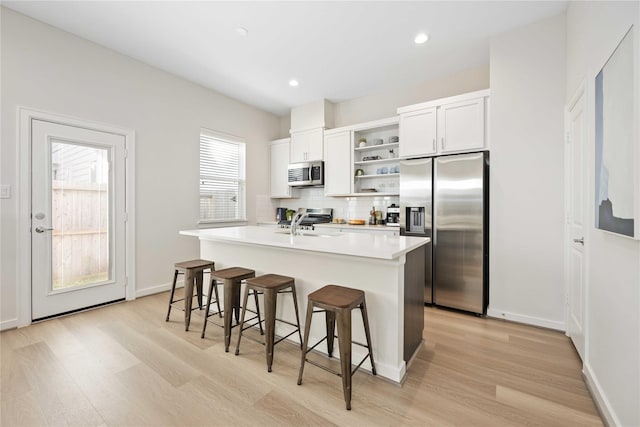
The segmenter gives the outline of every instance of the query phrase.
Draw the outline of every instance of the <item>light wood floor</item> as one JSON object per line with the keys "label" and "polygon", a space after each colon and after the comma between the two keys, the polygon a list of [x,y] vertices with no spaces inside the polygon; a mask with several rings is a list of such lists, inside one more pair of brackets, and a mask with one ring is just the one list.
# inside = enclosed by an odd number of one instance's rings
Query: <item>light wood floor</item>
{"label": "light wood floor", "polygon": [[365,426],[392,425],[476,426],[537,425],[546,426],[603,425],[582,379],[579,360],[567,337],[557,332],[425,307],[425,342],[402,387],[361,372],[354,375],[352,411],[345,411],[340,378],[308,364],[302,386],[296,384],[299,362],[299,347],[285,342],[276,346],[273,373],[266,373],[264,347],[250,340],[243,340],[240,356],[224,352],[222,329],[209,326],[206,339],[201,339],[202,314],[194,312],[191,331],[183,331],[183,312],[175,310],[169,323],[164,323],[168,293],[164,293],[1,333],[1,426],[42,425],[115,426],[168,425],[248,425],[252,426],[315,425]]}

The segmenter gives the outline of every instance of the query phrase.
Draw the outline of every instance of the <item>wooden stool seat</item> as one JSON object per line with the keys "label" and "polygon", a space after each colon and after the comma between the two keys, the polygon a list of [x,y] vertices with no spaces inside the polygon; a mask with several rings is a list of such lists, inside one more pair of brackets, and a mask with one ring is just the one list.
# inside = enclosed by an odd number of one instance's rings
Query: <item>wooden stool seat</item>
{"label": "wooden stool seat", "polygon": [[[207,260],[197,259],[180,262],[174,264],[175,268],[167,314],[166,321],[169,321],[172,305],[176,302],[184,300],[185,324],[185,330],[188,330],[191,315],[191,311],[197,308],[202,310],[203,280],[203,273],[208,269],[212,274],[215,269],[215,262]],[[175,290],[178,274],[184,274],[184,286],[185,290],[183,299],[174,300]],[[192,308],[194,281],[197,293],[198,307]],[[218,298],[217,289],[215,289],[216,297],[216,302],[218,305]]]}
{"label": "wooden stool seat", "polygon": [[[285,339],[297,332],[301,343],[302,339],[300,328],[297,300],[295,289],[295,279],[291,277],[274,274],[267,274],[255,278],[247,279],[244,295],[242,314],[240,323],[241,327],[238,335],[238,339],[235,354],[238,355],[243,331],[251,327],[255,326],[255,324],[245,326],[245,320],[246,308],[250,290],[256,299],[256,307],[258,307],[257,295],[264,294],[265,325],[265,341],[267,369],[270,373],[272,370],[273,356],[274,345]],[[277,295],[280,293],[292,293],[294,305],[296,320],[295,324],[286,320],[276,318],[276,309]],[[278,321],[295,327],[295,330],[275,341],[275,322]],[[260,324],[260,320],[258,315],[258,324]]]}
{"label": "wooden stool seat", "polygon": [[[209,300],[206,307],[205,318],[202,331],[201,338],[204,338],[207,324],[207,320],[210,316],[209,312],[211,293],[211,288],[215,288],[214,284],[218,281],[223,281],[224,297],[224,320],[223,324],[225,339],[225,351],[228,352],[230,344],[232,324],[232,313],[235,313],[236,325],[238,324],[240,311],[240,290],[242,281],[256,276],[254,270],[241,267],[230,267],[214,271],[211,276],[212,280],[210,285]],[[259,320],[259,308],[256,314]]]}
{"label": "wooden stool seat", "polygon": [[344,309],[352,309],[356,307],[364,301],[365,295],[364,291],[361,290],[334,285],[328,285],[309,294],[307,299],[319,305]]}
{"label": "wooden stool seat", "polygon": [[231,267],[226,269],[216,270],[213,276],[218,280],[228,280],[226,279],[242,280],[256,276],[255,275],[255,271],[241,267]]}
{"label": "wooden stool seat", "polygon": [[[352,376],[366,360],[370,360],[373,375],[377,375],[373,358],[367,311],[364,291],[337,285],[327,285],[308,295],[308,302],[300,369],[297,385],[301,385],[305,362],[311,363],[342,377],[343,391],[347,411],[351,409],[351,394]],[[336,320],[338,324],[338,336],[339,343],[341,372],[336,372],[306,358],[307,353],[326,340],[329,357],[332,357],[335,334]],[[327,335],[315,344],[309,348],[309,337],[312,315],[324,311],[326,318]],[[367,344],[363,344],[352,341],[351,318],[351,311],[355,308],[359,308],[362,315]],[[368,353],[352,371],[351,367],[352,353],[351,349],[352,343],[367,348]],[[317,312],[314,307],[321,308]]]}

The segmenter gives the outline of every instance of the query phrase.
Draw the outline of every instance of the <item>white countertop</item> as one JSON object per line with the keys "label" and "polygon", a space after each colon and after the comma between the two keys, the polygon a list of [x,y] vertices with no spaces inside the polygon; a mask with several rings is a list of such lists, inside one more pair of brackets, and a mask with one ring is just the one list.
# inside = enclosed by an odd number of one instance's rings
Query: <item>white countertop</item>
{"label": "white countertop", "polygon": [[262,246],[285,248],[380,259],[395,259],[409,252],[414,249],[430,242],[430,238],[403,236],[391,236],[380,233],[334,233],[330,231],[319,230],[312,232],[302,232],[310,235],[292,236],[280,229],[275,230],[270,227],[245,226],[210,229],[186,230],[180,231],[180,234],[197,237],[202,240],[233,242]]}
{"label": "white countertop", "polygon": [[318,229],[322,228],[331,229],[350,229],[364,231],[384,231],[399,232],[401,228],[397,226],[375,225],[371,225],[367,224],[361,225],[353,225],[346,223],[341,224],[337,223],[322,223],[320,224],[315,224],[314,228]]}

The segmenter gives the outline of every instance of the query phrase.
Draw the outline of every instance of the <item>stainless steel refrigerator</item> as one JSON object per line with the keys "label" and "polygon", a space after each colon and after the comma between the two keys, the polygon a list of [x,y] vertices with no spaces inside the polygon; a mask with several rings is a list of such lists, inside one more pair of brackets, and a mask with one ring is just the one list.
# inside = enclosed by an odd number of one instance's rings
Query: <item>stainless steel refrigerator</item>
{"label": "stainless steel refrigerator", "polygon": [[488,228],[489,152],[479,152],[400,161],[400,176],[401,234],[432,237],[432,243],[425,259],[425,302],[484,315],[488,304],[489,291],[488,268]]}

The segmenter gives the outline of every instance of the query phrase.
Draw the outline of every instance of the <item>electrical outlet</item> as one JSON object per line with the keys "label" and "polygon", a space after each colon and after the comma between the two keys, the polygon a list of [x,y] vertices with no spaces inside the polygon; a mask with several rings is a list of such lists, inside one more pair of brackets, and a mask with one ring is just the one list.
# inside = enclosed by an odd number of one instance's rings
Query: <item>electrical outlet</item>
{"label": "electrical outlet", "polygon": [[4,199],[8,199],[11,198],[11,186],[9,185],[0,185],[0,198]]}

